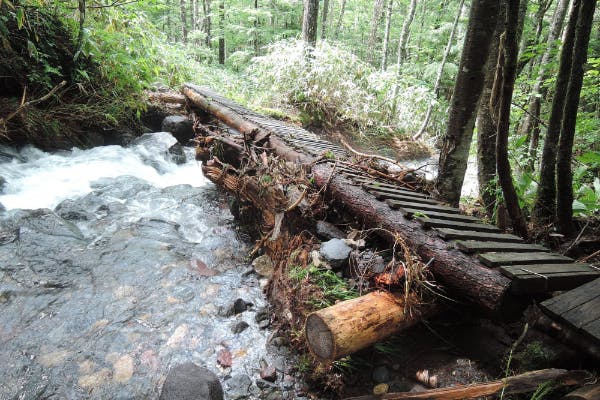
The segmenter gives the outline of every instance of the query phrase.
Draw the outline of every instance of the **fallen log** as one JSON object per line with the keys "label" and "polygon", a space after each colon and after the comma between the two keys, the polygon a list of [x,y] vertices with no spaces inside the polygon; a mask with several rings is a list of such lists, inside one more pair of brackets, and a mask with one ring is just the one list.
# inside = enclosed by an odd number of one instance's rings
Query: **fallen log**
{"label": "fallen log", "polygon": [[326,187],[326,191],[338,206],[345,208],[358,218],[359,222],[370,228],[378,228],[378,232],[392,243],[396,240],[394,234],[399,235],[411,250],[421,257],[424,262],[430,261],[430,269],[437,280],[444,284],[452,295],[467,300],[489,314],[507,316],[514,315],[519,305],[507,292],[511,281],[498,271],[485,267],[473,257],[453,248],[431,231],[425,231],[419,223],[405,218],[401,212],[389,208],[387,204],[377,200],[374,196],[355,186],[345,178],[338,174],[334,174],[334,167],[330,164],[318,164],[312,170],[315,183],[318,187]]}
{"label": "fallen log", "polygon": [[570,393],[562,398],[562,400],[596,400],[600,399],[600,384],[596,384],[594,385],[587,385],[580,388]]}
{"label": "fallen log", "polygon": [[444,388],[435,389],[418,392],[387,393],[382,396],[374,396],[370,395],[347,398],[344,400],[450,400],[469,399],[502,393],[509,394],[529,393],[534,391],[541,385],[547,382],[551,382],[556,386],[571,386],[582,385],[590,376],[588,372],[580,370],[576,370],[572,371],[560,369],[545,369],[543,370],[533,371],[495,381],[466,385],[460,385]]}
{"label": "fallen log", "polygon": [[148,98],[149,100],[154,102],[169,103],[182,105],[186,105],[186,100],[185,96],[179,93],[168,91],[170,92],[147,92]]}
{"label": "fallen log", "polygon": [[323,361],[331,361],[365,348],[391,335],[406,329],[420,322],[425,314],[431,314],[433,307],[419,307],[415,297],[409,297],[409,301],[413,306],[408,305],[404,298],[382,291],[376,291],[354,299],[341,302],[321,310],[314,312],[307,317],[305,325],[305,334],[309,348],[314,355]]}

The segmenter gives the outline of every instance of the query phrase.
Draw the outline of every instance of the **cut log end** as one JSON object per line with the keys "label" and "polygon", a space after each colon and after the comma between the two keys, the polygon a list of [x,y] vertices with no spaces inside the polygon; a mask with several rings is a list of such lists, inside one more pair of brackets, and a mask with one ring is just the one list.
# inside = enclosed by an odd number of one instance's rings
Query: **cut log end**
{"label": "cut log end", "polygon": [[335,353],[335,344],[332,332],[331,331],[323,319],[318,314],[314,314],[309,315],[306,321],[306,328],[305,326],[306,337],[308,344],[313,353],[319,358],[324,360],[328,359],[332,359]]}

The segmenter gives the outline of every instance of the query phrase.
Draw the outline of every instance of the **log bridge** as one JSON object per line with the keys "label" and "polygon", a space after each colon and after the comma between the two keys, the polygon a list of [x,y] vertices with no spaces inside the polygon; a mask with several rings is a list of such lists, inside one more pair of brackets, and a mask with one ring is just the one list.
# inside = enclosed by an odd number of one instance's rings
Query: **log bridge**
{"label": "log bridge", "polygon": [[[600,278],[600,271],[592,265],[575,261],[539,245],[527,243],[520,237],[502,232],[497,228],[444,203],[425,191],[412,190],[396,180],[388,179],[376,170],[369,171],[353,166],[353,153],[300,127],[258,114],[206,88],[186,83],[182,90],[191,108],[200,116],[208,114],[224,124],[225,131],[220,139],[230,151],[241,152],[249,146],[264,149],[289,163],[296,164],[312,177],[311,182],[326,193],[335,205],[353,214],[362,228],[376,228],[392,245],[399,236],[412,251],[427,263],[437,282],[444,286],[449,296],[471,305],[489,315],[507,317],[522,312],[522,306],[536,299],[551,298],[540,305],[545,314],[554,321],[558,321],[597,347],[600,343]],[[348,354],[418,321],[420,314],[406,316],[401,301],[394,301],[377,292],[352,301],[352,309],[342,303],[309,316],[306,328],[307,340],[312,351],[319,359],[330,360]],[[376,303],[387,312],[378,313],[369,307]],[[568,291],[561,296],[550,298],[553,291]],[[217,183],[224,184],[213,174],[206,175]],[[204,158],[206,172],[210,167],[209,156]]]}

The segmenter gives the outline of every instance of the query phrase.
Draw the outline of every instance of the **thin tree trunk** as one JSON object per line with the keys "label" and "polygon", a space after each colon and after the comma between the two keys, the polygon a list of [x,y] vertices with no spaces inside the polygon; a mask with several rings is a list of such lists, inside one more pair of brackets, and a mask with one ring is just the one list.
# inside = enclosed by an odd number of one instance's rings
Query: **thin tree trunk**
{"label": "thin tree trunk", "polygon": [[317,38],[318,9],[319,4],[319,0],[304,0],[304,8],[302,30],[302,38],[305,43],[305,45],[309,50],[309,52],[315,47]]}
{"label": "thin tree trunk", "polygon": [[212,35],[211,28],[212,30],[211,11],[211,0],[203,0],[203,11],[204,15],[203,20],[203,26],[205,34],[205,42],[207,47],[210,48],[212,47]]}
{"label": "thin tree trunk", "polygon": [[375,46],[377,37],[377,33],[383,10],[384,0],[374,0],[373,11],[370,32],[367,47],[369,50],[367,57],[368,63],[372,63],[374,58],[375,52]]}
{"label": "thin tree trunk", "polygon": [[191,0],[191,9],[192,13],[191,22],[191,29],[192,31],[197,29],[198,13],[198,0]]}
{"label": "thin tree trunk", "polygon": [[559,70],[556,80],[554,94],[542,155],[536,201],[533,210],[533,216],[536,224],[546,224],[553,221],[556,215],[556,168],[557,150],[569,77],[570,75],[572,51],[577,20],[581,3],[581,0],[573,0],[568,22],[564,33]]}
{"label": "thin tree trunk", "polygon": [[477,108],[482,90],[485,76],[485,63],[481,61],[487,59],[489,50],[496,24],[499,5],[499,0],[476,0],[472,2],[467,30],[450,110],[446,131],[443,141],[439,164],[439,171],[436,183],[436,188],[440,195],[450,203],[454,205],[458,205],[465,174]]}
{"label": "thin tree trunk", "polygon": [[85,31],[84,32],[84,27],[86,15],[86,4],[85,0],[78,0],[79,24],[79,29],[77,37],[76,45],[76,49],[73,58],[73,62],[77,61],[82,51],[84,35]]}
{"label": "thin tree trunk", "polygon": [[327,27],[327,20],[329,8],[329,0],[323,0],[322,24],[321,27],[321,40],[325,40],[326,39]]}
{"label": "thin tree trunk", "polygon": [[571,234],[574,228],[572,207],[574,198],[573,193],[571,164],[572,160],[572,152],[577,114],[584,73],[584,68],[587,58],[588,47],[593,21],[596,0],[582,0],[576,29],[571,61],[572,63],[563,114],[557,159],[557,219],[559,231],[564,234]]}
{"label": "thin tree trunk", "polygon": [[484,85],[480,100],[477,117],[477,150],[479,194],[489,218],[493,217],[497,204],[496,157],[497,119],[497,104],[492,104],[492,91],[495,79],[497,67],[498,53],[500,46],[501,36],[505,27],[505,8],[501,7],[493,40],[490,46],[488,57],[486,63]]}
{"label": "thin tree trunk", "polygon": [[397,63],[399,70],[404,61],[404,57],[406,52],[406,48],[411,25],[414,18],[415,13],[417,4],[417,0],[411,0],[408,12],[403,23],[400,37],[398,45]]}
{"label": "thin tree trunk", "polygon": [[187,43],[187,39],[188,31],[187,26],[186,5],[186,1],[184,0],[180,0],[180,16],[181,20],[182,38],[183,43]]}
{"label": "thin tree trunk", "polygon": [[343,20],[345,12],[346,4],[346,0],[342,0],[340,10],[340,15],[339,15],[335,29],[334,37],[337,41],[338,40],[340,32],[343,22]]}
{"label": "thin tree trunk", "polygon": [[219,64],[224,65],[225,63],[225,26],[224,28],[225,22],[225,1],[221,0],[219,4],[219,46],[218,50],[219,54]]}
{"label": "thin tree trunk", "polygon": [[255,12],[254,21],[253,25],[254,25],[253,41],[254,51],[255,56],[259,56],[259,41],[258,20],[258,11],[259,7],[258,4],[258,0],[254,0],[254,6]]}
{"label": "thin tree trunk", "polygon": [[527,224],[523,215],[513,183],[510,163],[508,157],[508,142],[510,119],[510,112],[518,59],[518,51],[520,31],[519,22],[519,0],[507,0],[504,54],[504,62],[498,118],[496,153],[498,180],[503,193],[504,201],[512,221],[514,232],[525,238],[528,236]]}
{"label": "thin tree trunk", "polygon": [[529,99],[529,104],[528,111],[524,117],[524,121],[521,128],[521,134],[525,135],[530,138],[529,154],[533,158],[537,152],[538,136],[533,137],[534,125],[540,115],[541,103],[541,90],[545,79],[546,69],[551,57],[557,39],[562,27],[569,1],[570,0],[559,0],[557,4],[546,40],[546,48],[542,56],[539,66],[537,77]]}
{"label": "thin tree trunk", "polygon": [[[450,51],[453,43],[456,30],[462,11],[464,0],[460,0],[458,11],[455,18],[453,25],[442,59],[441,63],[438,69],[433,89],[434,97],[437,101],[439,94],[439,90],[443,73],[444,68]],[[433,100],[429,105],[426,114],[425,118],[418,132],[413,136],[413,140],[416,140],[421,137],[427,128],[432,112],[434,105]]]}
{"label": "thin tree trunk", "polygon": [[390,39],[391,23],[393,11],[393,6],[394,0],[389,0],[387,6],[385,26],[384,39],[382,54],[382,66],[381,68],[383,72],[387,69],[388,57],[389,45]]}

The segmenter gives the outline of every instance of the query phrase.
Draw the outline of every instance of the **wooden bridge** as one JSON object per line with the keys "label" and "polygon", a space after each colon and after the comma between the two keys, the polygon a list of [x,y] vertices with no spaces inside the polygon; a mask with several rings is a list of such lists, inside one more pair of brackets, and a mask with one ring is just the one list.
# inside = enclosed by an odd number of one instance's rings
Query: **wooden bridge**
{"label": "wooden bridge", "polygon": [[[370,171],[353,165],[351,153],[338,145],[296,126],[251,111],[205,88],[186,83],[183,90],[192,107],[211,114],[227,126],[230,135],[239,145],[268,142],[271,149],[282,158],[308,167],[317,186],[324,187],[337,205],[353,213],[360,224],[367,228],[376,228],[399,235],[430,267],[437,280],[444,284],[452,296],[470,303],[487,313],[506,315],[522,309],[522,305],[541,299],[540,307],[549,317],[564,324],[600,346],[600,278],[600,270],[589,264],[576,262],[571,258],[555,253],[540,245],[527,243],[520,237],[502,232],[496,226],[485,223],[476,217],[465,215],[458,208],[450,207],[424,191],[414,190],[401,182],[387,178],[375,170]],[[551,297],[555,291],[565,291],[561,295]]]}

